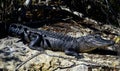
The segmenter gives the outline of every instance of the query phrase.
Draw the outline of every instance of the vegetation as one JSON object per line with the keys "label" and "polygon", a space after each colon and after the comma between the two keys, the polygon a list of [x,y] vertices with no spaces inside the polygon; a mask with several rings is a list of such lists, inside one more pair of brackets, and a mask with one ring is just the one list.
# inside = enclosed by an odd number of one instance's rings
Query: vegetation
{"label": "vegetation", "polygon": [[[29,13],[29,17],[27,17],[27,21],[31,21],[30,20],[36,18],[38,20],[42,20],[40,19],[38,19],[38,15],[39,17],[40,18],[41,18],[45,20],[46,17],[48,17],[48,15],[47,13],[51,14],[49,12],[45,13],[45,12],[49,10],[46,9],[48,9],[52,11],[53,9],[52,10],[51,6],[57,7],[56,10],[58,10],[58,8],[65,6],[65,7],[70,9],[70,10],[74,12],[75,11],[82,13],[85,16],[83,17],[88,17],[93,19],[99,22],[105,23],[106,24],[110,24],[118,26],[119,25],[120,27],[120,21],[119,23],[120,17],[120,1],[118,0],[80,0],[82,1],[78,0],[47,0],[49,1],[45,0],[27,0],[30,1],[26,8],[25,9],[25,4],[24,6],[26,0],[0,0],[0,10],[4,16],[4,19],[1,20],[4,22],[8,22],[6,21],[15,22],[21,21],[22,23],[23,21],[22,17],[26,17],[26,15],[24,14],[28,13],[27,16]],[[42,14],[47,14],[47,16],[45,15]],[[32,15],[32,19],[31,17],[30,15]],[[29,11],[31,12],[28,12]],[[34,15],[34,18],[33,17]]]}

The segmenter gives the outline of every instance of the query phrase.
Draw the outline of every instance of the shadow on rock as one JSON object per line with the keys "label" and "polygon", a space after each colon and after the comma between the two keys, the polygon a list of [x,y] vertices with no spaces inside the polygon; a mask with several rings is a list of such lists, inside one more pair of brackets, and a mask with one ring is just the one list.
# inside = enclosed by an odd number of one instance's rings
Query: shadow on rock
{"label": "shadow on rock", "polygon": [[100,49],[96,49],[88,53],[93,54],[107,55],[112,55],[117,56],[119,54],[117,53],[119,52],[110,50]]}

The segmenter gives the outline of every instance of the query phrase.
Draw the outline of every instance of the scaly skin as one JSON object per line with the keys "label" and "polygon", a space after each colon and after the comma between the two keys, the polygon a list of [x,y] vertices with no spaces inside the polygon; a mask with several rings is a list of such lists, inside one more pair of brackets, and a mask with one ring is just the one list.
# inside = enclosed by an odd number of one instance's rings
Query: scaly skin
{"label": "scaly skin", "polygon": [[10,35],[15,36],[17,36],[21,38],[25,41],[30,43],[29,46],[31,49],[40,50],[40,51],[44,49],[47,49],[57,51],[64,51],[65,53],[65,54],[74,56],[79,57],[79,52],[87,52],[93,50],[97,48],[101,48],[110,46],[114,44],[114,42],[110,40],[106,40],[101,38],[100,35],[91,35],[83,36],[78,38],[74,38],[70,36],[61,34],[60,33],[56,33],[42,30],[38,30],[27,27],[22,25],[16,24],[12,24],[11,26],[10,24],[9,30],[8,30],[10,34]]}

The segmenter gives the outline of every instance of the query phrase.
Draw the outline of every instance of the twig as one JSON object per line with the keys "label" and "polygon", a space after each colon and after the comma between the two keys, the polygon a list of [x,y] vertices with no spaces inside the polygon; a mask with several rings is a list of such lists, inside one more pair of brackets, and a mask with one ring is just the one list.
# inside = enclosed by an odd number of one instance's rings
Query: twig
{"label": "twig", "polygon": [[21,63],[21,64],[16,67],[14,71],[18,71],[19,68],[32,59],[37,56],[44,53],[44,51],[42,51],[38,53],[29,58],[25,61]]}
{"label": "twig", "polygon": [[62,10],[66,11],[75,15],[81,18],[83,17],[83,14],[76,11],[72,12],[69,8],[65,8],[61,6],[60,6]]}

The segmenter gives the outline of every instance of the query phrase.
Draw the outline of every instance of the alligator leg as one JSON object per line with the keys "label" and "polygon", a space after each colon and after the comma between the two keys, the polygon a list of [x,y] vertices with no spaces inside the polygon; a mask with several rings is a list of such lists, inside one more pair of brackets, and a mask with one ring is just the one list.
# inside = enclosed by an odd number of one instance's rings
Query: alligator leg
{"label": "alligator leg", "polygon": [[[43,51],[44,49],[37,44],[40,44],[44,42],[43,39],[42,35],[38,35],[38,33],[35,38],[35,39],[30,42],[29,47],[34,50],[36,50]],[[38,48],[38,46],[39,46],[39,47]]]}
{"label": "alligator leg", "polygon": [[26,42],[30,42],[30,39],[28,33],[24,32],[23,35],[20,40],[16,41],[18,42],[23,41],[24,44],[26,44]]}
{"label": "alligator leg", "polygon": [[75,56],[75,58],[80,59],[78,58],[82,58],[84,57],[78,54],[80,53],[78,53],[73,50],[65,50],[65,53],[66,55]]}
{"label": "alligator leg", "polygon": [[18,41],[18,42],[22,40],[24,42],[22,43],[30,42],[30,38],[29,35],[30,37],[30,32],[27,32],[27,30],[25,30],[24,29],[23,34],[21,38],[22,39]]}
{"label": "alligator leg", "polygon": [[31,34],[26,32],[28,31],[24,31],[24,38],[23,38],[25,41],[30,42],[29,34]]}

